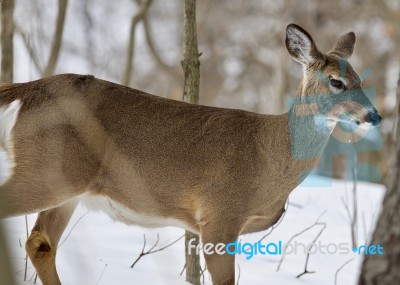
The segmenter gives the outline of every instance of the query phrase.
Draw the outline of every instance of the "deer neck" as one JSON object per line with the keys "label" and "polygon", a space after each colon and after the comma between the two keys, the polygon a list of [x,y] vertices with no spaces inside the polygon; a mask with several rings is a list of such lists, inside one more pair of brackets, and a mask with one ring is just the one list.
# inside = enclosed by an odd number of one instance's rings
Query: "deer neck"
{"label": "deer neck", "polygon": [[[309,101],[310,97],[302,97],[298,96],[288,113],[283,114],[276,117],[268,117],[267,122],[264,126],[263,145],[266,154],[269,158],[270,164],[266,167],[275,169],[275,173],[279,173],[279,183],[287,185],[288,192],[290,191],[304,180],[316,165],[328,141],[334,127],[334,124],[322,116],[317,114],[318,109],[316,104]],[[278,127],[283,125],[283,129]]]}
{"label": "deer neck", "polygon": [[292,154],[294,160],[301,160],[316,159],[320,157],[324,149],[335,126],[334,122],[329,120],[326,116],[320,115],[317,104],[314,99],[314,96],[297,96],[294,102],[288,113],[288,124],[290,136],[290,142]]}

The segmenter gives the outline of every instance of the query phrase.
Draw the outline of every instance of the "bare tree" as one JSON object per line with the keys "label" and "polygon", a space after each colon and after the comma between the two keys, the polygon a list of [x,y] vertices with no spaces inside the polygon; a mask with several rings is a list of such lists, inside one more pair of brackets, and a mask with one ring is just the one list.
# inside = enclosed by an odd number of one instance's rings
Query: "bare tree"
{"label": "bare tree", "polygon": [[131,81],[131,77],[133,69],[132,65],[133,65],[135,42],[136,29],[139,22],[142,21],[151,5],[153,1],[154,0],[146,0],[141,3],[137,0],[136,1],[140,6],[139,10],[137,13],[132,19],[130,30],[130,34],[128,47],[127,52],[127,57],[125,70],[122,83],[123,83],[123,85],[129,86]]}
{"label": "bare tree", "polygon": [[[13,17],[14,13],[14,0],[3,0],[1,3],[1,62],[1,76],[0,81],[4,83],[4,82],[11,83],[13,82],[13,47],[14,25]],[[12,274],[13,272],[10,263],[9,264],[10,259],[8,254],[6,242],[3,233],[2,226],[0,222],[0,273],[1,279],[4,284],[15,284],[14,279]]]}
{"label": "bare tree", "polygon": [[153,57],[153,58],[158,65],[174,82],[175,83],[180,85],[181,81],[180,80],[180,74],[177,73],[175,69],[167,64],[161,57],[155,46],[152,35],[149,22],[148,17],[146,14],[143,19],[143,24],[145,35],[146,41],[150,52]]}
{"label": "bare tree", "polygon": [[13,17],[14,11],[14,0],[3,0],[1,3],[1,48],[2,52],[1,67],[1,76],[0,81],[9,83],[13,82],[13,47],[14,25]]}
{"label": "bare tree", "polygon": [[[183,101],[195,104],[198,104],[199,94],[200,70],[200,65],[197,38],[196,15],[196,0],[185,0],[184,5],[184,31],[183,54],[182,66],[184,75]],[[201,271],[199,254],[189,254],[188,247],[188,242],[193,239],[196,241],[192,245],[198,245],[199,241],[199,236],[189,231],[186,231],[185,236],[185,248],[186,270],[186,281],[198,285],[200,284],[200,271]]]}
{"label": "bare tree", "polygon": [[58,0],[58,12],[55,31],[50,55],[45,69],[42,75],[43,77],[47,77],[53,75],[59,55],[61,48],[65,20],[68,0]]}
{"label": "bare tree", "polygon": [[[377,227],[373,235],[372,242],[373,246],[378,244],[383,247],[384,254],[380,254],[374,255],[366,254],[362,267],[359,282],[360,285],[391,285],[400,283],[400,253],[400,179],[400,128],[397,128],[396,135],[397,141],[391,164],[387,190],[383,203],[382,211],[377,224]],[[400,121],[400,77],[399,77],[397,97],[397,125]]]}
{"label": "bare tree", "polygon": [[199,54],[198,49],[197,40],[196,17],[196,0],[185,0],[184,17],[184,33],[183,56],[182,66],[184,74],[184,85],[183,100],[190,103],[197,104],[199,99],[200,68]]}

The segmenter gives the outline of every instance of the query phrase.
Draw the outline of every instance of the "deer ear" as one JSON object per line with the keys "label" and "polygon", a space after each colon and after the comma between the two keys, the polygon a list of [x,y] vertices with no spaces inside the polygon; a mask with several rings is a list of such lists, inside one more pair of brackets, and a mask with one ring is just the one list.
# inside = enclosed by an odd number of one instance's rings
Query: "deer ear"
{"label": "deer ear", "polygon": [[309,34],[305,30],[299,26],[295,24],[288,24],[286,31],[286,39],[285,41],[287,49],[293,59],[301,63],[302,64],[307,66],[311,64],[316,61],[323,59],[322,55],[317,48],[313,40]]}
{"label": "deer ear", "polygon": [[332,51],[329,52],[329,54],[333,54],[345,59],[349,58],[352,54],[353,53],[356,40],[356,37],[353,31],[343,35],[338,39],[338,41]]}

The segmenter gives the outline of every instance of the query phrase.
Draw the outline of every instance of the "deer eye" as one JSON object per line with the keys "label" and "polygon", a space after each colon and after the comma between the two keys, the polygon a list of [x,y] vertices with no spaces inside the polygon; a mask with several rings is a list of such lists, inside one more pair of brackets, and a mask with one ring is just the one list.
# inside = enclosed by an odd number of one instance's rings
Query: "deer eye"
{"label": "deer eye", "polygon": [[341,80],[334,79],[330,79],[330,85],[335,88],[342,90],[345,89],[345,86]]}

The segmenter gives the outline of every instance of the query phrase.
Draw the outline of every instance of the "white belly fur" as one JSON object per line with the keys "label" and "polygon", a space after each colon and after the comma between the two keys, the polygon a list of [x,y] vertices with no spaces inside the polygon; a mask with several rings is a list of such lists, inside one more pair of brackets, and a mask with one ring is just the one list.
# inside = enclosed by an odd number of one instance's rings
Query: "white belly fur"
{"label": "white belly fur", "polygon": [[152,216],[145,214],[137,212],[119,203],[114,201],[107,197],[99,195],[85,194],[81,196],[80,200],[89,210],[105,212],[113,221],[117,221],[122,222],[129,225],[138,225],[144,227],[161,227],[172,226],[181,228],[191,230],[186,223],[176,219],[157,216]]}

